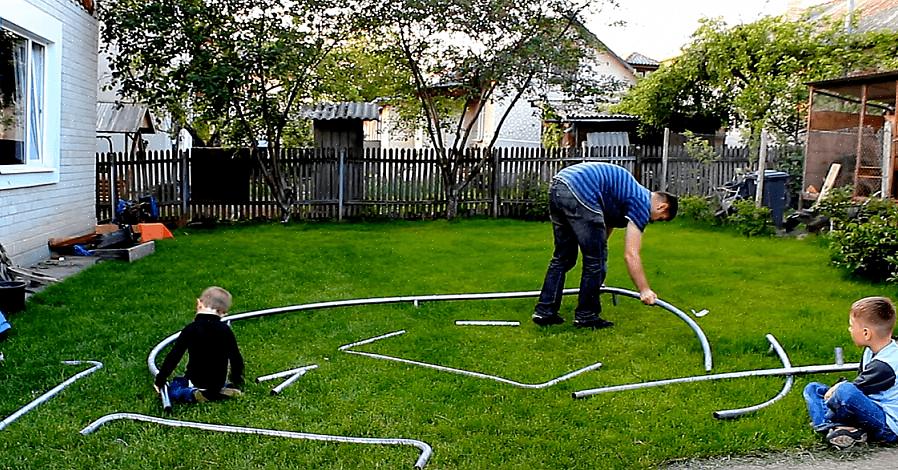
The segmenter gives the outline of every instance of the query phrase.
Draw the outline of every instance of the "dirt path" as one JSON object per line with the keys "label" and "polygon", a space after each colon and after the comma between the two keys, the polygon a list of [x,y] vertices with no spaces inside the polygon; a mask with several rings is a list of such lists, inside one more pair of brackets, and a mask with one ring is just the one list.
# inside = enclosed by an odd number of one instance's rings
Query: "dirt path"
{"label": "dirt path", "polygon": [[892,446],[863,446],[857,449],[843,452],[825,449],[743,457],[730,457],[711,459],[685,461],[673,463],[664,468],[675,470],[716,470],[720,469],[735,470],[760,470],[781,469],[804,470],[867,470],[871,469],[882,470],[898,468],[898,447]]}

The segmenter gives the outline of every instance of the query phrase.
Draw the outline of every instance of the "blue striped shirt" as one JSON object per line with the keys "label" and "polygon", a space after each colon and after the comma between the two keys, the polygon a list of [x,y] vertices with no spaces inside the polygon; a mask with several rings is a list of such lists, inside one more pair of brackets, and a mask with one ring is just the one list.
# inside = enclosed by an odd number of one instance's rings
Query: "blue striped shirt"
{"label": "blue striped shirt", "polygon": [[579,202],[589,209],[604,214],[606,226],[622,228],[631,220],[642,232],[650,219],[651,192],[637,182],[633,176],[624,168],[613,164],[597,162],[588,162],[577,164],[563,169],[553,178],[567,185]]}

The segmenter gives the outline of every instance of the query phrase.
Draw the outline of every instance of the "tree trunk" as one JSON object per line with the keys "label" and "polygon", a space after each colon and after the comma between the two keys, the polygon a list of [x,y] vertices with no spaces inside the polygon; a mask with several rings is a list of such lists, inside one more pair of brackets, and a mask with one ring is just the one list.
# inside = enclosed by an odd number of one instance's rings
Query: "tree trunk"
{"label": "tree trunk", "polygon": [[459,193],[455,184],[447,185],[447,197],[446,220],[453,220],[457,217]]}

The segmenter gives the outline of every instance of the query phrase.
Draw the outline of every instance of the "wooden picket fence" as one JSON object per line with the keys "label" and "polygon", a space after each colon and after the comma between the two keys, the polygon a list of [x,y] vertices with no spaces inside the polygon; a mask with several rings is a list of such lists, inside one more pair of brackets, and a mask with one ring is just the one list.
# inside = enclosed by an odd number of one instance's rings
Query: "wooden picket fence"
{"label": "wooden picket fence", "polygon": [[[626,167],[645,186],[652,190],[664,189],[677,194],[706,195],[733,178],[738,169],[751,169],[753,163],[746,148],[723,149],[719,160],[706,164],[693,160],[677,147],[670,147],[666,160],[659,146],[583,149],[502,148],[493,150],[477,171],[483,155],[481,150],[469,150],[458,163],[461,175],[475,175],[460,195],[458,213],[462,216],[528,217],[543,208],[546,189],[553,175],[566,166],[586,161],[603,161]],[[276,219],[281,215],[278,206],[262,176],[255,158],[248,149],[195,148],[188,152],[97,153],[97,217],[99,221],[113,220],[114,205],[119,199],[136,201],[154,196],[163,220],[217,219],[226,220]],[[446,199],[438,154],[430,149],[303,149],[283,149],[279,161],[297,201],[291,215],[295,219],[385,218],[412,219],[444,217],[446,209]],[[773,148],[767,155],[774,162],[781,152]]]}

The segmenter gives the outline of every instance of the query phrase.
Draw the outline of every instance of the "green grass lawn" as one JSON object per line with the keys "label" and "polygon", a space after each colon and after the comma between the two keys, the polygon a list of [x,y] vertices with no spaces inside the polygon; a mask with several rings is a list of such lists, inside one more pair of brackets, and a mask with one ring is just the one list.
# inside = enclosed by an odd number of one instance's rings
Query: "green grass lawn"
{"label": "green grass lawn", "polygon": [[[435,449],[428,468],[614,468],[653,467],[674,459],[820,446],[809,428],[800,391],[809,380],[836,381],[836,374],[800,377],[788,397],[761,412],[730,421],[715,421],[711,412],[762,403],[781,389],[783,378],[756,378],[679,385],[571,399],[574,390],[704,373],[701,347],[693,332],[673,314],[623,297],[616,307],[605,297],[605,317],[617,323],[611,330],[579,331],[570,324],[576,298],[568,296],[563,306],[564,325],[540,329],[529,321],[535,299],[471,301],[350,307],[283,314],[232,323],[247,364],[246,395],[234,401],[176,407],[173,419],[300,432],[424,440]],[[552,249],[550,224],[501,220],[469,220],[456,223],[432,222],[270,225],[178,231],[175,239],[157,242],[156,253],[135,263],[104,262],[33,297],[25,312],[12,317],[16,334],[0,346],[7,359],[0,364],[0,417],[5,417],[85,367],[61,365],[62,360],[99,360],[106,365],[0,431],[2,468],[56,469],[85,468],[150,469],[173,468],[411,468],[419,452],[410,447],[337,444],[210,432],[123,421],[110,423],[87,437],[77,431],[104,414],[123,411],[164,417],[145,364],[150,348],[191,321],[195,297],[208,285],[222,285],[235,295],[232,313],[327,300],[421,294],[538,290]],[[643,259],[651,284],[661,298],[685,310],[710,310],[699,322],[712,345],[715,373],[780,366],[763,335],[774,333],[797,366],[832,363],[834,347],[843,346],[847,362],[860,359],[847,333],[847,311],[852,301],[867,295],[896,295],[896,288],[850,280],[829,265],[826,251],[817,239],[749,239],[676,223],[650,226],[644,239]],[[338,352],[338,346],[400,329],[408,333],[355,349],[492,374],[527,383],[543,382],[600,360],[605,366],[545,389],[536,390]],[[311,363],[321,365],[276,397],[268,393],[277,382],[253,383],[255,377]],[[608,285],[632,289],[622,261],[622,235],[617,232],[610,243]],[[521,327],[455,327],[459,320],[520,320]],[[577,287],[579,267],[568,277],[568,287]]]}

